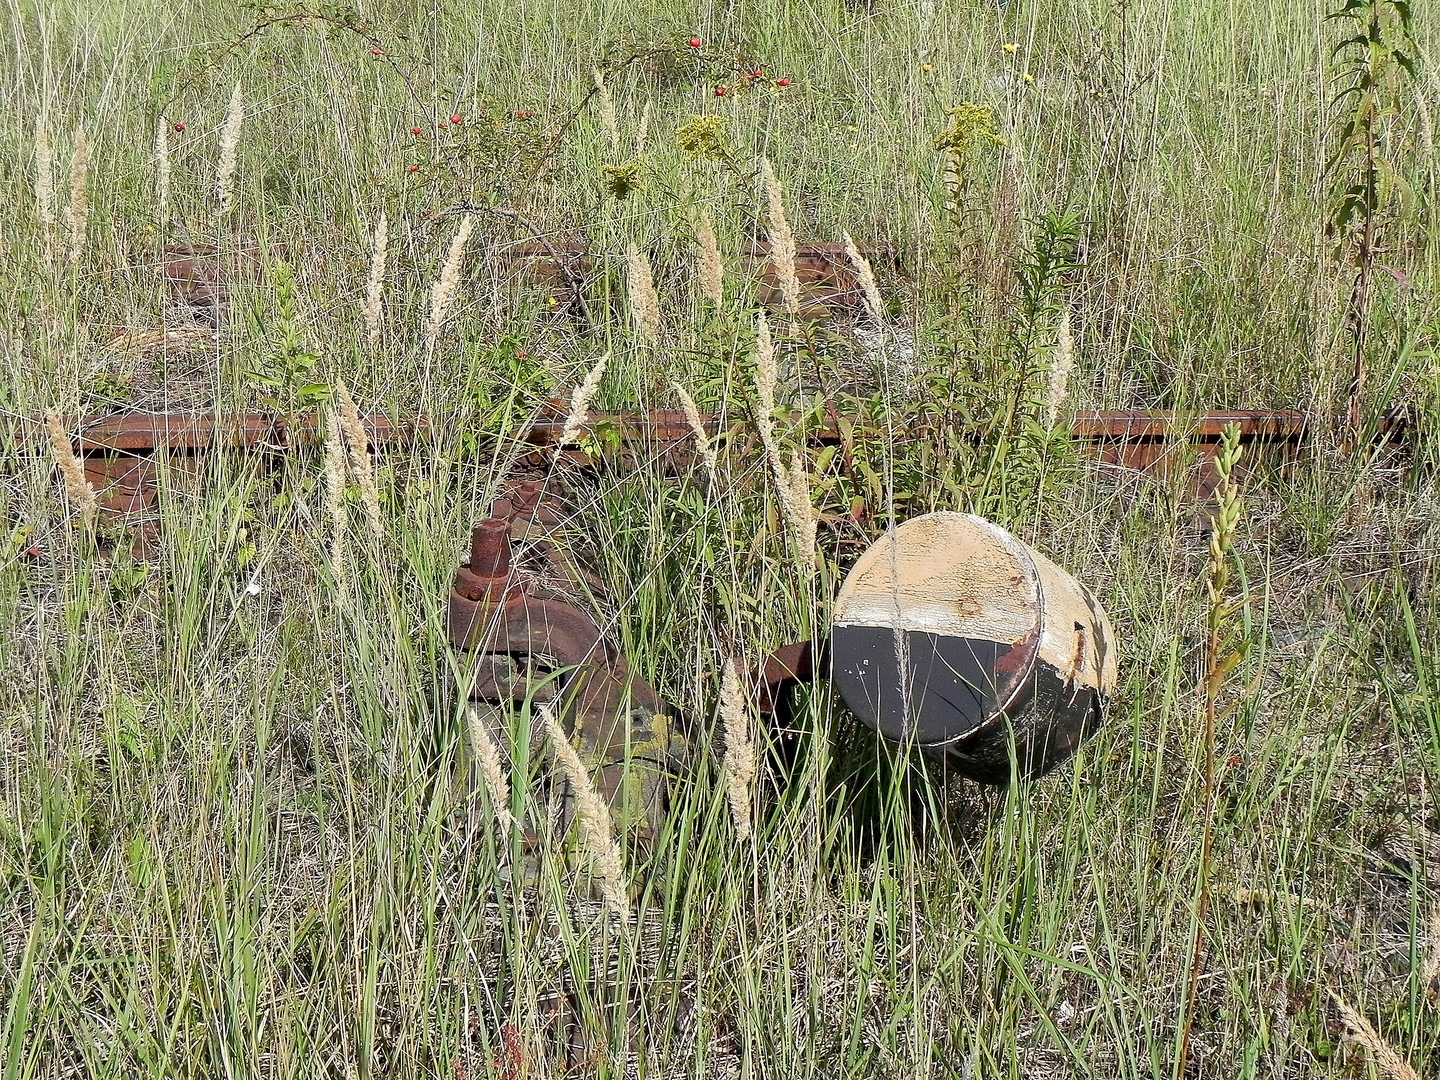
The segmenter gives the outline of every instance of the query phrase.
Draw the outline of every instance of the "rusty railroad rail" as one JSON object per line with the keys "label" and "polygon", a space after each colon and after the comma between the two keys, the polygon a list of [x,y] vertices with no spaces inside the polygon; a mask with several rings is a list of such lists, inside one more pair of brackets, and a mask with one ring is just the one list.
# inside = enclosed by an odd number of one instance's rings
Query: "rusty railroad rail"
{"label": "rusty railroad rail", "polygon": [[[155,499],[158,460],[193,459],[218,449],[274,456],[323,442],[323,427],[312,414],[291,423],[272,414],[252,413],[223,417],[202,413],[116,413],[71,422],[72,443],[107,511],[117,514],[147,509]],[[1301,454],[1310,419],[1303,411],[1216,411],[1189,416],[1170,412],[1079,412],[1071,424],[1071,436],[1100,469],[1148,474],[1170,479],[1180,470],[1195,470],[1194,483],[1203,495],[1214,483],[1213,459],[1223,430],[1233,422],[1240,426],[1242,443],[1265,445],[1282,464],[1292,462]],[[591,415],[585,434],[609,431],[628,447],[643,446],[657,456],[686,451],[693,436],[684,414],[673,409]],[[560,445],[565,421],[553,408],[514,435],[514,444],[585,463],[589,458],[578,444]],[[432,425],[425,417],[400,422],[377,414],[362,420],[377,453],[407,448],[426,437]],[[839,442],[839,430],[830,422],[806,432],[812,445]],[[16,431],[15,442],[44,445],[42,425],[28,422]],[[712,418],[703,421],[712,436],[744,425]]]}

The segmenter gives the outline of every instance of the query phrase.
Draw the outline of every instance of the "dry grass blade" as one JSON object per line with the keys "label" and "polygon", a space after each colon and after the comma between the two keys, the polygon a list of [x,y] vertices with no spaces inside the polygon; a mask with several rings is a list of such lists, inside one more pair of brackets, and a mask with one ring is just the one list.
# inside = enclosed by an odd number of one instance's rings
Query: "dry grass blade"
{"label": "dry grass blade", "polygon": [[1431,995],[1440,994],[1440,904],[1431,913],[1428,937],[1426,961],[1422,970],[1422,988]]}
{"label": "dry grass blade", "polygon": [[88,216],[88,193],[87,189],[89,149],[84,130],[77,131],[70,172],[70,201],[66,216],[70,235],[68,261],[72,266],[78,262],[82,253]]}

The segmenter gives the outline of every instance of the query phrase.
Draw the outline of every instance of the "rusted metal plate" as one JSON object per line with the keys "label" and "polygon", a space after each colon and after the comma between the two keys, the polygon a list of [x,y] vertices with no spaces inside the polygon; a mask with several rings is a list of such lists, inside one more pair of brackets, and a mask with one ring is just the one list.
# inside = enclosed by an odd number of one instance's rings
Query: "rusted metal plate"
{"label": "rusted metal plate", "polygon": [[1085,734],[1097,725],[1117,674],[1110,624],[1094,595],[1037,552],[996,525],[972,515],[938,512],[908,520],[870,547],[852,569],[836,598],[830,647],[832,677],[851,711],[889,740],[943,758],[962,774],[986,783],[1007,783],[1012,776],[1037,777],[1069,757]]}

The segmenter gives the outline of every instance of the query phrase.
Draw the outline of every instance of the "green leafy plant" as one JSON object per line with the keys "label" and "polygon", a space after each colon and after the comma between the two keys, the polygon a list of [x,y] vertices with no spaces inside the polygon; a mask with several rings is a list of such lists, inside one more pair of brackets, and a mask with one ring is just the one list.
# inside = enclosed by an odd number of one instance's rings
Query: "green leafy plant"
{"label": "green leafy plant", "polygon": [[1229,596],[1234,543],[1243,515],[1243,505],[1234,472],[1241,456],[1240,426],[1232,423],[1223,430],[1215,464],[1220,480],[1216,493],[1218,512],[1210,518],[1211,536],[1205,580],[1207,602],[1204,672],[1200,688],[1204,698],[1202,738],[1204,801],[1194,932],[1188,960],[1189,981],[1180,1034],[1179,1062],[1174,1075],[1184,1078],[1200,970],[1200,953],[1205,939],[1211,868],[1211,849],[1215,812],[1215,750],[1217,722],[1235,709],[1233,704],[1220,711],[1218,703],[1228,680],[1248,654],[1249,644],[1245,635],[1246,621],[1240,617],[1249,601],[1243,590],[1236,599]]}
{"label": "green leafy plant", "polygon": [[287,262],[277,262],[270,270],[276,301],[275,321],[270,330],[274,340],[258,365],[246,373],[259,392],[260,400],[283,417],[292,419],[308,409],[329,400],[330,389],[326,383],[310,380],[310,374],[320,356],[306,347],[298,307],[298,297],[293,271]]}
{"label": "green leafy plant", "polygon": [[1388,250],[1384,227],[1407,213],[1415,196],[1403,173],[1406,150],[1401,93],[1402,87],[1416,78],[1410,6],[1405,0],[1350,0],[1327,18],[1345,24],[1347,36],[1333,49],[1337,78],[1345,85],[1334,100],[1334,148],[1326,167],[1334,189],[1325,224],[1327,234],[1336,241],[1338,260],[1354,273],[1344,321],[1352,348],[1352,376],[1347,392],[1347,424],[1352,441],[1361,430],[1375,271],[1388,269],[1379,262]]}

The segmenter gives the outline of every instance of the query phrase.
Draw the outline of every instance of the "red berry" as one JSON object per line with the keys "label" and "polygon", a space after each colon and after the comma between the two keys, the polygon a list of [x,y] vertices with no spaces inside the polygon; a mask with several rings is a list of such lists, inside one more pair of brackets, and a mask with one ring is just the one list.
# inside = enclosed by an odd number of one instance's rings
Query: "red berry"
{"label": "red berry", "polygon": [[177,123],[173,125],[176,132],[183,132],[185,129],[185,123]]}
{"label": "red berry", "polygon": [[714,92],[716,97],[722,97],[726,95],[727,89],[725,86],[722,85],[716,86]]}
{"label": "red berry", "polygon": [[780,87],[787,87],[791,84],[788,79],[783,78],[777,81],[777,85]]}
{"label": "red berry", "polygon": [[381,56],[382,52],[377,49],[372,50],[372,55],[377,58]]}
{"label": "red berry", "polygon": [[409,171],[413,173],[414,172],[418,171],[418,165],[413,165],[413,164],[409,166]]}
{"label": "red berry", "polygon": [[421,134],[421,127],[416,126],[411,129],[413,135],[417,135],[417,136]]}
{"label": "red berry", "polygon": [[526,356],[526,352],[523,348],[517,351],[517,358],[523,358]]}
{"label": "red berry", "polygon": [[450,118],[450,123],[454,125],[459,125],[461,122],[461,117],[458,115],[452,115]]}
{"label": "red berry", "polygon": [[700,39],[696,38],[692,38],[689,42],[689,47],[697,49],[701,47],[701,43]]}

